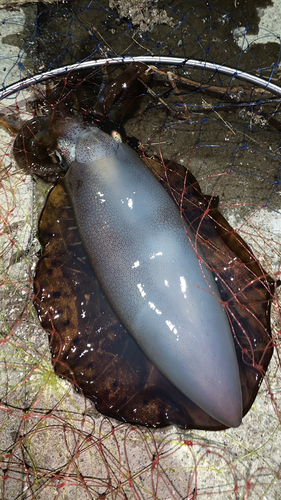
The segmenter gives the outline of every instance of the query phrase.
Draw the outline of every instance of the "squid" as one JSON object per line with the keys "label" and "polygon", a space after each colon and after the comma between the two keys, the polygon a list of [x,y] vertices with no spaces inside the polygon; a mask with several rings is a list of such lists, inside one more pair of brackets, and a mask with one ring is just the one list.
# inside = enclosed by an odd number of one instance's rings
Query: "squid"
{"label": "squid", "polygon": [[72,119],[59,124],[60,134],[58,149],[68,167],[64,182],[73,207],[77,226],[90,263],[110,304],[120,320],[147,356],[166,378],[186,396],[212,417],[227,426],[236,427],[240,425],[242,417],[242,400],[238,364],[230,325],[213,274],[204,263],[200,247],[184,223],[176,204],[135,152],[125,144],[116,140],[95,126],[86,125]]}

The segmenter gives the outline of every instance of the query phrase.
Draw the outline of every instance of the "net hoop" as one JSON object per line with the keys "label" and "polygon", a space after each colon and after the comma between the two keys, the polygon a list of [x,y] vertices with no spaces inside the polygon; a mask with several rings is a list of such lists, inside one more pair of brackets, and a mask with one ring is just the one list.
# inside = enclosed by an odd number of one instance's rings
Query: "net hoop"
{"label": "net hoop", "polygon": [[60,76],[69,72],[98,67],[106,65],[123,64],[128,64],[134,62],[140,62],[149,65],[156,65],[183,66],[187,68],[200,69],[204,71],[216,72],[230,77],[245,81],[269,91],[278,96],[281,96],[281,87],[255,75],[226,66],[199,60],[173,57],[151,56],[138,56],[134,57],[128,56],[123,57],[103,58],[96,60],[88,60],[69,65],[64,66],[47,71],[27,78],[13,84],[4,89],[0,93],[0,101],[14,93],[54,77]]}

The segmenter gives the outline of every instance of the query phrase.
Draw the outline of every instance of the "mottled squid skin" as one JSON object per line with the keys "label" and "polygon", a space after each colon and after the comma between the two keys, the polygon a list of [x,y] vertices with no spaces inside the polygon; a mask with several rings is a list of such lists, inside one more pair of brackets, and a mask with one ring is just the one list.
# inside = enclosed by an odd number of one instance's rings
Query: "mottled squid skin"
{"label": "mottled squid skin", "polygon": [[193,248],[194,240],[188,237],[178,208],[172,199],[134,151],[124,144],[120,144],[96,127],[66,121],[61,126],[58,148],[70,167],[64,180],[74,209],[76,221],[86,252],[104,292],[120,320],[150,359],[167,378],[184,394],[215,419],[229,427],[237,427],[242,421],[242,400],[238,366],[232,333],[214,278]]}

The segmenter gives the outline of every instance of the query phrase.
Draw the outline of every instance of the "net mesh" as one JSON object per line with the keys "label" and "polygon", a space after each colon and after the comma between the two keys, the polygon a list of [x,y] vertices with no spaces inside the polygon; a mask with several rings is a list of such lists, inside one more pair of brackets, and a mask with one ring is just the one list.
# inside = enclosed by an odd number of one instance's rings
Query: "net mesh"
{"label": "net mesh", "polygon": [[[216,432],[182,430],[176,427],[154,430],[123,424],[100,415],[89,401],[75,391],[72,385],[54,374],[46,333],[40,327],[33,306],[33,277],[40,247],[37,237],[38,218],[50,186],[16,168],[11,149],[17,132],[26,120],[45,112],[47,104],[45,97],[59,80],[53,80],[22,90],[0,102],[2,127],[0,135],[1,161],[1,355],[0,411],[1,499],[97,498],[112,499],[237,499],[278,498],[280,487],[280,366],[279,351],[280,317],[277,285],[272,300],[271,325],[274,342],[274,355],[255,402],[239,428]],[[280,102],[272,93],[218,73],[180,67],[167,68],[160,64],[154,70],[153,81],[134,116],[125,123],[126,134],[137,138],[146,156],[154,155],[183,164],[197,179],[204,194],[219,198],[219,209],[231,225],[250,247],[265,271],[277,282],[280,277]],[[0,69],[3,88],[29,75],[96,57],[155,55],[193,58],[230,66],[279,83],[280,38],[267,27],[256,27],[259,20],[257,9],[241,11],[231,3],[207,3],[199,1],[165,4],[158,2],[123,2],[73,1],[48,7],[41,4],[1,13],[3,55]],[[68,85],[77,86],[72,74],[66,77]],[[83,102],[83,112],[89,111]]]}

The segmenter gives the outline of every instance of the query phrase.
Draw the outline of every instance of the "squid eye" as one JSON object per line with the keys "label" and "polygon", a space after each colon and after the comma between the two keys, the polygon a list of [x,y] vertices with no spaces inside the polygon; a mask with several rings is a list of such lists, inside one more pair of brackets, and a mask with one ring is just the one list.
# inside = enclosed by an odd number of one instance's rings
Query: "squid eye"
{"label": "squid eye", "polygon": [[62,170],[67,171],[69,167],[69,164],[65,160],[62,155],[58,150],[55,150],[54,153],[54,155],[57,161],[62,169]]}
{"label": "squid eye", "polygon": [[59,162],[63,168],[67,169],[74,160],[75,160],[76,144],[75,142],[64,138],[59,138],[55,151],[55,154]]}
{"label": "squid eye", "polygon": [[122,138],[120,134],[120,133],[115,130],[111,132],[111,136],[114,140],[115,142],[119,144],[122,143]]}

